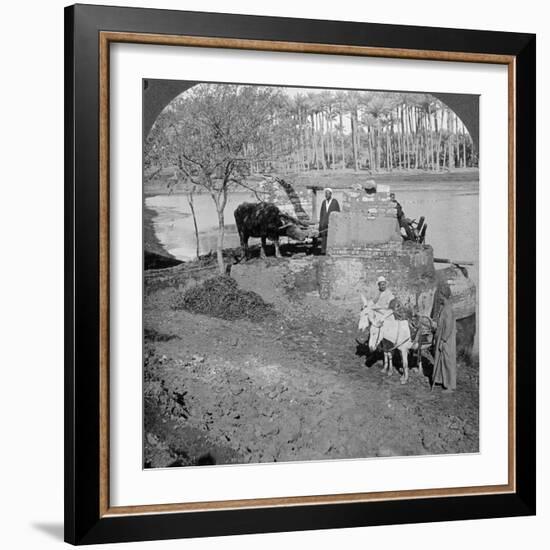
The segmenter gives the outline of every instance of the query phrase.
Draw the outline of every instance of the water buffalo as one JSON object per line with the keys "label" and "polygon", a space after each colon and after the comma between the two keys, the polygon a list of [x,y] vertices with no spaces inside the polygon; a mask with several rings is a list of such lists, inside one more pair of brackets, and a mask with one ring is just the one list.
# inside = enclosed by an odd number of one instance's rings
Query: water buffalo
{"label": "water buffalo", "polygon": [[240,242],[246,256],[248,259],[248,240],[250,237],[261,238],[261,244],[260,253],[261,257],[265,257],[265,253],[266,239],[268,238],[274,243],[276,256],[281,257],[279,246],[279,237],[286,236],[296,240],[303,240],[307,236],[300,221],[285,213],[281,212],[277,206],[272,203],[262,202],[260,203],[243,203],[238,206],[234,212],[235,221],[240,238]]}

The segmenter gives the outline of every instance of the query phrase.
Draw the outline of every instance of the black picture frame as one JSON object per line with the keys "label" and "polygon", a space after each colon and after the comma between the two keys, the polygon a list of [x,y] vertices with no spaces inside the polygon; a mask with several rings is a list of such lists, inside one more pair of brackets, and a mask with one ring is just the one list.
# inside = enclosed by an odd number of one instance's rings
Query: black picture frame
{"label": "black picture frame", "polygon": [[65,541],[74,544],[87,544],[330,528],[535,515],[536,408],[534,367],[519,369],[515,381],[515,491],[509,493],[342,503],[145,514],[108,515],[100,512],[100,328],[100,120],[100,31],[164,35],[181,35],[310,44],[315,43],[378,48],[502,55],[514,57],[515,74],[515,258],[515,287],[511,298],[515,306],[515,354],[523,365],[535,365],[535,259],[535,146],[536,126],[535,87],[536,37],[528,34],[267,17],[84,5],[76,5],[65,8],[65,450]]}

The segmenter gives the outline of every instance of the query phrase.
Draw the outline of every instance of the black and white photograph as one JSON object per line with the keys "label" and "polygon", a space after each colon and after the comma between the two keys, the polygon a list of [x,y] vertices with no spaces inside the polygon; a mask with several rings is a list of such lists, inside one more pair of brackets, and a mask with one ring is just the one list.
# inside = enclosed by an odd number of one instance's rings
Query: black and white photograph
{"label": "black and white photograph", "polygon": [[143,79],[143,468],[151,468],[474,453],[479,452],[478,266],[479,254],[479,95],[382,90],[353,90]]}

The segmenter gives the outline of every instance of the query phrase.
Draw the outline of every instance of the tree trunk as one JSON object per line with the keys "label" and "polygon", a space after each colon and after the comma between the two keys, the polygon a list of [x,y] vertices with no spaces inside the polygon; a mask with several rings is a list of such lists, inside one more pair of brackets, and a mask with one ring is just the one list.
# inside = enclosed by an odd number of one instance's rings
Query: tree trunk
{"label": "tree trunk", "polygon": [[326,161],[326,151],[325,128],[325,122],[323,113],[322,112],[319,114],[320,126],[320,144],[321,154],[322,166],[324,172],[327,168]]}
{"label": "tree trunk", "polygon": [[455,160],[454,143],[455,121],[454,116],[450,112],[449,115],[450,122],[449,125],[449,169],[451,170],[455,168]]}
{"label": "tree trunk", "polygon": [[312,141],[314,149],[314,156],[316,169],[318,170],[320,169],[319,162],[319,158],[317,142],[316,116],[314,112],[311,116],[312,124]]}
{"label": "tree trunk", "polygon": [[372,173],[373,169],[373,165],[372,144],[372,128],[369,126],[367,126],[367,153],[369,161],[369,169]]}
{"label": "tree trunk", "polygon": [[462,144],[463,152],[462,163],[462,167],[465,168],[466,166],[466,141],[465,128],[463,124],[462,126]]}
{"label": "tree trunk", "polygon": [[380,140],[380,121],[378,117],[377,116],[376,123],[376,171],[378,171],[381,167],[381,161]]}
{"label": "tree trunk", "polygon": [[397,145],[397,157],[396,168],[400,170],[403,168],[403,149],[404,149],[402,140],[403,136],[402,115],[402,108],[397,107],[396,110],[397,136],[393,138],[396,139]]}
{"label": "tree trunk", "polygon": [[417,156],[417,167],[424,169],[426,168],[423,155],[424,149],[424,129],[423,118],[421,114],[419,109],[417,109]]}
{"label": "tree trunk", "polygon": [[441,168],[440,165],[440,160],[442,141],[442,133],[443,123],[444,111],[445,110],[441,109],[441,119],[439,123],[437,121],[437,110],[435,114],[436,126],[437,139],[436,158],[436,166],[438,172]]}
{"label": "tree trunk", "polygon": [[193,190],[187,194],[187,199],[191,210],[194,226],[196,246],[196,256],[198,260],[200,253],[199,234],[196,216],[196,213],[194,207],[194,192]]}
{"label": "tree trunk", "polygon": [[356,142],[357,160],[357,164],[356,162],[357,167],[356,170],[359,170],[361,166],[361,134],[362,130],[361,123],[359,120],[358,114],[356,114]]}
{"label": "tree trunk", "polygon": [[[390,167],[390,171],[393,171],[394,165],[394,140],[393,119],[390,123],[389,142],[389,149]],[[399,160],[398,158],[397,162],[395,167],[398,168]]]}
{"label": "tree trunk", "polygon": [[426,137],[426,151],[427,163],[430,170],[434,171],[433,156],[432,129],[431,122],[431,112],[430,105],[428,105],[428,111],[426,115],[425,121]]}
{"label": "tree trunk", "polygon": [[408,155],[407,167],[408,169],[412,168],[412,162],[411,157],[414,152],[414,138],[416,135],[416,130],[413,137],[412,109],[409,106],[407,109],[408,121],[407,119],[408,124],[407,141],[407,157]]}
{"label": "tree trunk", "polygon": [[218,217],[218,228],[217,251],[217,261],[220,274],[225,275],[225,266],[223,257],[224,235],[225,231],[224,222],[224,212],[227,199],[227,189],[225,183],[223,188],[220,192],[221,196],[215,201]]}
{"label": "tree trunk", "polygon": [[386,171],[391,172],[391,157],[390,136],[390,132],[389,128],[385,128],[386,138]]}
{"label": "tree trunk", "polygon": [[223,211],[218,211],[218,221],[219,225],[218,229],[217,250],[217,258],[218,266],[220,274],[225,274],[225,266],[223,256],[224,230],[224,215]]}
{"label": "tree trunk", "polygon": [[333,121],[332,116],[329,120],[330,125],[329,127],[330,137],[331,157],[332,161],[331,163],[331,167],[333,170],[336,168],[335,149],[334,144],[333,125]]}
{"label": "tree trunk", "polygon": [[343,118],[342,113],[342,105],[340,105],[339,119],[340,121],[340,142],[341,146],[342,162],[342,170],[346,169],[345,168],[345,157],[344,136]]}
{"label": "tree trunk", "polygon": [[299,171],[305,171],[305,157],[304,136],[302,118],[301,114],[301,110],[298,110],[298,124],[299,128],[298,133],[298,139],[300,151]]}
{"label": "tree trunk", "polygon": [[357,141],[356,137],[357,133],[357,113],[355,110],[351,115],[352,137],[352,147],[354,163],[354,167],[355,171],[358,171],[358,160]]}

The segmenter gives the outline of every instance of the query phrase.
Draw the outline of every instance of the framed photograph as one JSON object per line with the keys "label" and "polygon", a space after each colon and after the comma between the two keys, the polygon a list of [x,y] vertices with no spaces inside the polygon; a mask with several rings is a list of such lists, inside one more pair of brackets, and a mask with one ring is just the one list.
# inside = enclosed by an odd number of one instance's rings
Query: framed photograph
{"label": "framed photograph", "polygon": [[535,36],[526,34],[80,5],[65,8],[66,121],[65,160],[66,291],[65,376],[65,541],[83,544],[529,515],[535,514],[535,252]]}

